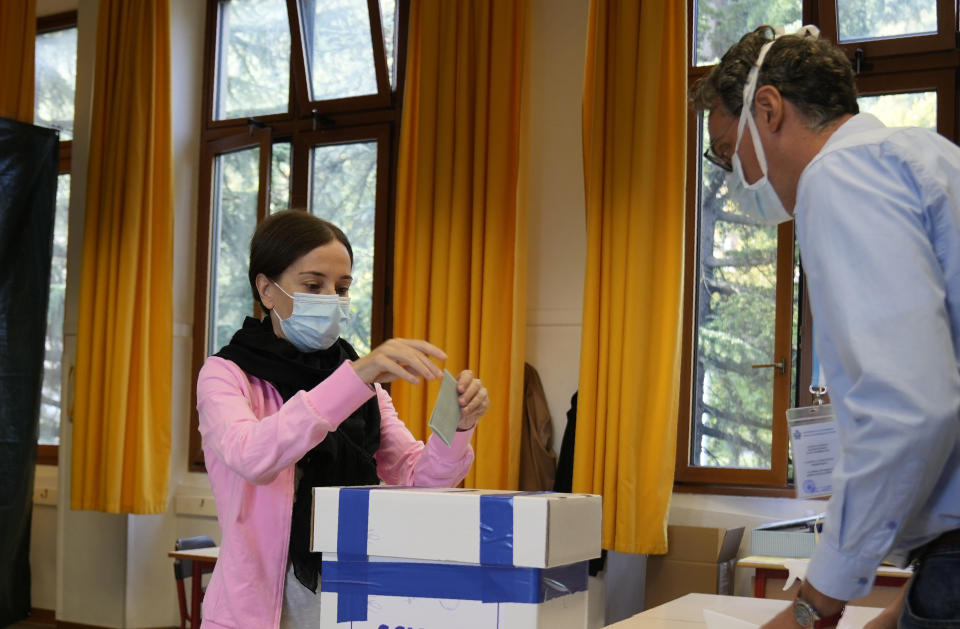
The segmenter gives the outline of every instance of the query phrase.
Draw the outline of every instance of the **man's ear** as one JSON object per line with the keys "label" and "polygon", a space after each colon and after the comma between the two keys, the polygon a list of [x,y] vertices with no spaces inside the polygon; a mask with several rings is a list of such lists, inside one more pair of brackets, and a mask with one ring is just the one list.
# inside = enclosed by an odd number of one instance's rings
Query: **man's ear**
{"label": "man's ear", "polygon": [[270,280],[262,272],[256,276],[255,281],[256,285],[262,304],[268,309],[272,310],[275,305],[274,297],[273,293],[276,288]]}
{"label": "man's ear", "polygon": [[754,114],[755,119],[758,125],[763,124],[767,126],[772,134],[779,131],[784,122],[785,107],[785,103],[781,93],[776,88],[771,85],[764,85],[756,90],[754,101],[755,105]]}

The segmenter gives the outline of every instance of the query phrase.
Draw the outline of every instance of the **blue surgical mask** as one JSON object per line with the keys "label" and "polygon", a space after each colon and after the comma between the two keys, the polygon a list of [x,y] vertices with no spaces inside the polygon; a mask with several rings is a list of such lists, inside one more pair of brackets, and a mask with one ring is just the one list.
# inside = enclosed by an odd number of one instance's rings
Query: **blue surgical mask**
{"label": "blue surgical mask", "polygon": [[293,300],[293,309],[291,314],[286,320],[277,315],[284,337],[299,350],[306,353],[330,348],[337,340],[349,322],[349,297],[334,295],[323,295],[298,292],[291,296],[274,282],[278,289]]}
{"label": "blue surgical mask", "polygon": [[[749,72],[743,93],[743,103],[738,126],[737,138],[732,160],[733,172],[727,176],[728,194],[737,204],[740,212],[761,224],[775,225],[794,219],[784,207],[778,195],[769,180],[767,163],[755,121],[752,112],[753,102],[760,68],[767,53],[773,44],[772,40],[763,46],[754,65]],[[747,182],[738,153],[743,136],[744,128],[749,125],[751,138],[762,174],[762,177],[752,184]],[[812,26],[804,26],[795,34],[804,37],[819,37],[819,30]]]}

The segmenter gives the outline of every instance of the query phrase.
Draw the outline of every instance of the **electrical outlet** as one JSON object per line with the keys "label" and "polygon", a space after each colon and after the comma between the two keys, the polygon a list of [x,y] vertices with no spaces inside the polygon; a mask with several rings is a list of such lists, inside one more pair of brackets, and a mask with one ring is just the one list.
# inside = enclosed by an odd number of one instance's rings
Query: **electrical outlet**
{"label": "electrical outlet", "polygon": [[58,493],[56,488],[40,487],[35,486],[33,494],[33,504],[56,506]]}

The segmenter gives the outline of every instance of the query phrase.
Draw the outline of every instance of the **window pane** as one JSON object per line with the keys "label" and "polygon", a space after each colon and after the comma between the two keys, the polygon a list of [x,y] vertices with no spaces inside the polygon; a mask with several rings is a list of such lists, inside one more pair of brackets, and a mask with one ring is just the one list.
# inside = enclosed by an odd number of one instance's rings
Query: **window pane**
{"label": "window pane", "polygon": [[937,110],[937,102],[936,91],[932,91],[864,96],[858,97],[858,102],[861,112],[870,113],[876,116],[887,126],[916,126],[930,129],[936,132]]}
{"label": "window pane", "polygon": [[326,100],[373,94],[377,94],[377,87],[368,9],[366,0],[300,0],[307,65],[310,73],[311,100]]}
{"label": "window pane", "polygon": [[39,444],[54,445],[59,444],[59,426],[61,406],[61,395],[64,305],[70,188],[70,174],[61,174],[58,178],[56,198],[55,218],[48,304],[41,405],[39,424]]}
{"label": "window pane", "polygon": [[695,65],[699,66],[716,64],[725,51],[746,33],[762,25],[767,24],[777,27],[784,27],[786,32],[796,31],[801,25],[801,0],[785,0],[771,3],[767,0],[740,0],[733,2],[726,0],[697,0],[694,4],[696,32],[694,38],[696,49],[694,53]]}
{"label": "window pane", "polygon": [[727,196],[725,173],[708,161],[701,159],[700,247],[696,326],[697,362],[693,392],[694,413],[691,432],[691,465],[698,466],[769,469],[771,464],[773,389],[773,369],[753,369],[752,364],[774,362],[777,273],[777,227],[755,225],[743,215]]}
{"label": "window pane", "polygon": [[245,317],[253,314],[253,301],[247,276],[250,240],[256,227],[259,165],[259,146],[218,156],[215,163],[213,211],[213,236],[211,262],[210,316],[207,354],[213,354],[226,344],[236,330],[240,328]]}
{"label": "window pane", "polygon": [[290,208],[291,148],[291,142],[279,142],[272,145],[272,153],[269,210],[272,213]]}
{"label": "window pane", "polygon": [[354,253],[353,282],[350,289],[352,315],[349,334],[344,336],[355,348],[361,356],[370,351],[371,337],[374,239],[376,204],[377,142],[368,142],[314,147],[312,156],[311,213],[334,223],[344,231],[350,241]]}
{"label": "window pane", "polygon": [[53,127],[61,130],[60,139],[64,141],[72,139],[76,74],[77,46],[77,29],[75,27],[37,35],[35,49],[35,106],[34,121],[39,125]]}
{"label": "window pane", "polygon": [[395,75],[394,71],[395,55],[395,46],[397,11],[396,0],[380,0],[381,21],[386,55],[388,73],[390,80],[391,88],[395,87]]}
{"label": "window pane", "polygon": [[219,34],[217,80],[214,119],[238,118],[288,112],[290,61],[290,37],[285,0],[221,0],[221,30]]}
{"label": "window pane", "polygon": [[937,0],[900,0],[893,2],[886,0],[837,0],[838,37],[840,42],[848,42],[926,34],[935,34],[937,30]]}

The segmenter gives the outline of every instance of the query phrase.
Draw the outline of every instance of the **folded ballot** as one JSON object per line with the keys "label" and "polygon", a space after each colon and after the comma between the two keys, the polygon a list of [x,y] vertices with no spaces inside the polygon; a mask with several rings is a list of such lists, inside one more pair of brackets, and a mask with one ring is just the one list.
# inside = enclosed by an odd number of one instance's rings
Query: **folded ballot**
{"label": "folded ballot", "polygon": [[457,489],[382,487],[314,488],[312,551],[324,553],[321,581],[321,628],[452,627],[467,629],[583,629],[586,625],[587,560],[600,555],[601,505],[600,496],[529,492],[512,492]]}
{"label": "folded ballot", "polygon": [[432,430],[448,447],[455,436],[460,419],[460,411],[459,398],[456,379],[445,368],[440,390],[432,412],[429,425]]}

